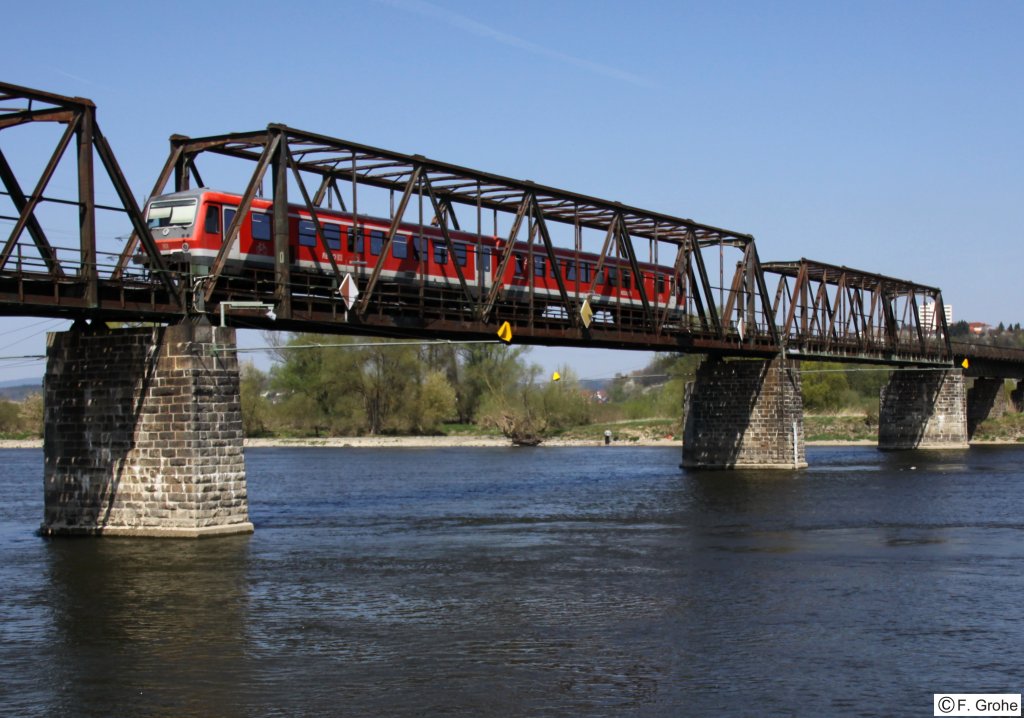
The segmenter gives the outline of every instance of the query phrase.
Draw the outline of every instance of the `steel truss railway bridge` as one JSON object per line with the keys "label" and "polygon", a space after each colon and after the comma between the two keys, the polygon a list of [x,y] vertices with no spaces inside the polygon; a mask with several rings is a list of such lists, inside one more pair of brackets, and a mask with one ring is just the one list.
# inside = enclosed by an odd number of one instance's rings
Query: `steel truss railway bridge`
{"label": "steel truss railway bridge", "polygon": [[[683,465],[711,467],[804,466],[798,365],[809,360],[869,362],[899,368],[882,397],[880,447],[966,446],[970,415],[989,411],[969,407],[963,376],[973,377],[979,405],[998,405],[1004,379],[1024,380],[1024,352],[950,342],[941,291],[936,287],[809,259],[762,263],[753,236],[568,191],[273,124],[261,130],[198,138],[175,136],[149,196],[198,188],[219,172],[245,191],[212,267],[177,261],[160,253],[99,124],[94,103],[0,82],[0,219],[12,225],[0,248],[0,314],[76,319],[72,331],[51,337],[47,375],[47,530],[195,534],[246,529],[237,400],[237,359],[224,346],[234,344],[232,324],[274,330],[458,340],[492,339],[506,322],[516,343],[699,353],[708,356],[688,397]],[[453,261],[454,280],[443,286],[425,282],[424,266],[397,283],[381,272],[397,230],[412,225],[437,229],[450,256],[455,255],[452,232],[499,239],[498,278],[516,253],[528,253],[530,267],[559,267],[556,250],[597,255],[590,281],[553,271],[557,293],[537,291],[534,270],[516,293],[474,281]],[[390,225],[375,264],[340,266],[324,244],[320,214],[335,206],[360,218],[374,215]],[[241,269],[229,261],[243,221],[257,197],[271,201],[273,266]],[[114,494],[129,472],[141,487],[156,475],[180,485],[182,526],[158,519]],[[309,211],[325,261],[319,272],[300,272],[290,260],[288,205]],[[656,264],[669,279],[670,303],[636,280],[631,295],[597,290],[604,263],[629,266],[634,279]],[[61,210],[72,213],[77,237],[73,247],[55,243],[46,218]],[[6,152],[20,131],[19,154],[29,145],[43,167],[27,181]],[[131,232],[127,239],[106,239],[97,230],[97,214],[114,213]],[[210,506],[195,498],[206,492],[196,476],[218,478],[224,505]],[[77,189],[72,197],[58,197],[50,181],[69,175]],[[106,322],[152,323],[163,328],[109,331]],[[97,203],[97,187],[112,189],[117,202]],[[128,403],[130,420],[122,427],[114,420]]]}

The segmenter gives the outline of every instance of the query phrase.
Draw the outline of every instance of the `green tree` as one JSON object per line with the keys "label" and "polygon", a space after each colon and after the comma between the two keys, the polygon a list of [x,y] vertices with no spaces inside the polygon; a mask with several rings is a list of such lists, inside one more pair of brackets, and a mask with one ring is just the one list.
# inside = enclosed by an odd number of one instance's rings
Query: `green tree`
{"label": "green tree", "polygon": [[21,430],[25,433],[38,437],[42,437],[44,430],[44,401],[41,393],[31,393],[22,401],[20,409],[20,420]]}
{"label": "green tree", "polygon": [[0,433],[5,434],[12,434],[19,433],[21,429],[21,415],[20,406],[13,402],[5,400],[0,400]]}
{"label": "green tree", "polygon": [[478,421],[481,407],[489,397],[508,394],[526,378],[527,368],[523,357],[527,351],[526,347],[491,344],[470,344],[459,348],[460,362],[456,386],[458,419],[462,423],[472,423]]}
{"label": "green tree", "polygon": [[362,403],[363,352],[361,348],[344,346],[353,343],[353,339],[326,335],[295,335],[279,348],[277,354],[278,362],[271,370],[271,386],[281,394],[281,404],[277,412],[286,427],[301,434],[311,433],[318,436],[324,432],[359,433],[368,425]]}
{"label": "green tree", "polygon": [[406,431],[411,423],[408,410],[417,393],[419,373],[422,367],[415,347],[390,345],[386,342],[381,342],[361,351],[362,370],[356,389],[362,398],[369,434]]}
{"label": "green tree", "polygon": [[271,428],[271,405],[266,396],[270,386],[269,376],[255,367],[250,361],[240,366],[240,394],[243,429],[245,436],[262,436],[268,434]]}
{"label": "green tree", "polygon": [[439,432],[442,423],[452,418],[456,410],[456,393],[444,372],[434,370],[428,372],[418,389],[416,405],[416,410],[410,418],[409,429],[414,432],[421,434],[430,434]]}

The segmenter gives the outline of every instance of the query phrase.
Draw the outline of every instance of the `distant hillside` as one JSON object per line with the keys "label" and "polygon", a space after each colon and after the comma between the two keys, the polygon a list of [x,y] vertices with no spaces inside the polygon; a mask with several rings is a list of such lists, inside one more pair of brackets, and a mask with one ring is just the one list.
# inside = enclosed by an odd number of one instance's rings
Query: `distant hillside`
{"label": "distant hillside", "polygon": [[24,379],[19,379],[0,382],[0,399],[11,401],[21,401],[31,394],[42,392],[42,378],[34,382]]}

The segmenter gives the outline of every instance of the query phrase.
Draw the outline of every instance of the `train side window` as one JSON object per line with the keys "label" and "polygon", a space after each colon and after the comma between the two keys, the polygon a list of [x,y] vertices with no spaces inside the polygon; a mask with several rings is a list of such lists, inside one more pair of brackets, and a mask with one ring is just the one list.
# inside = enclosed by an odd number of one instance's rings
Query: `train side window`
{"label": "train side window", "polygon": [[521,277],[526,275],[526,265],[527,263],[526,258],[523,254],[516,253],[514,256],[515,263],[514,276]]}
{"label": "train side window", "polygon": [[357,232],[355,229],[350,227],[347,234],[347,245],[349,253],[362,254],[363,252],[363,233],[361,230]]}
{"label": "train side window", "polygon": [[372,230],[370,233],[370,254],[373,256],[379,256],[382,250],[385,235],[383,231],[377,230]]}
{"label": "train side window", "polygon": [[618,282],[617,269],[614,267],[607,267],[606,270],[606,279],[605,284],[609,286],[618,286]]}
{"label": "train side window", "polygon": [[407,239],[404,235],[396,234],[392,242],[391,249],[392,256],[397,259],[404,259],[408,258],[408,246]]}
{"label": "train side window", "polygon": [[428,242],[426,237],[420,236],[414,238],[412,246],[413,250],[413,258],[417,260],[425,259],[427,256]]}
{"label": "train side window", "polygon": [[465,267],[467,263],[468,250],[466,245],[457,243],[453,243],[455,259],[460,266]]}
{"label": "train side window", "polygon": [[591,275],[591,265],[586,262],[581,262],[579,266],[580,281],[585,282],[589,282]]}
{"label": "train side window", "polygon": [[272,238],[271,225],[272,227],[271,217],[269,214],[257,213],[252,213],[252,238],[256,241],[264,241],[269,242]]}
{"label": "train side window", "polygon": [[223,212],[224,216],[224,220],[223,225],[225,229],[225,233],[229,229],[232,223],[237,212],[237,208],[225,207]]}
{"label": "train side window", "polygon": [[309,220],[300,220],[298,232],[299,234],[299,243],[301,246],[316,247],[316,228],[314,223]]}
{"label": "train side window", "polygon": [[220,207],[216,205],[207,205],[204,228],[207,233],[219,234],[221,230],[220,225]]}
{"label": "train side window", "polygon": [[434,248],[434,260],[436,264],[442,265],[448,263],[448,254],[446,245],[435,243]]}
{"label": "train side window", "polygon": [[666,285],[664,276],[659,274],[655,276],[656,289],[656,293],[660,295],[665,293]]}
{"label": "train side window", "polygon": [[543,278],[545,273],[545,267],[546,257],[542,255],[533,255],[534,275]]}
{"label": "train side window", "polygon": [[329,249],[334,250],[341,250],[341,228],[339,225],[331,224],[323,224],[324,239]]}
{"label": "train side window", "polygon": [[565,266],[565,275],[566,279],[573,281],[576,279],[576,266],[575,262],[571,261],[566,261]]}
{"label": "train side window", "polygon": [[625,289],[631,289],[631,274],[629,270],[623,269],[621,273],[621,286]]}

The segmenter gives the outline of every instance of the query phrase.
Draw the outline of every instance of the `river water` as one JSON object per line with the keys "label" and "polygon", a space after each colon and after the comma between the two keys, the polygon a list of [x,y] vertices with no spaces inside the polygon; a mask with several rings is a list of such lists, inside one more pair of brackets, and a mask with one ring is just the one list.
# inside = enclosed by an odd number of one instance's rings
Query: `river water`
{"label": "river water", "polygon": [[0,450],[0,714],[23,716],[739,716],[931,715],[933,692],[1018,693],[1024,688],[1024,517],[1024,447],[979,447],[963,452],[882,454],[871,448],[808,448],[809,469],[796,472],[700,472],[680,470],[678,448],[540,448],[532,449],[255,449],[246,451],[253,536],[195,541],[104,539],[43,540],[34,534],[42,515],[42,452],[35,450]]}

